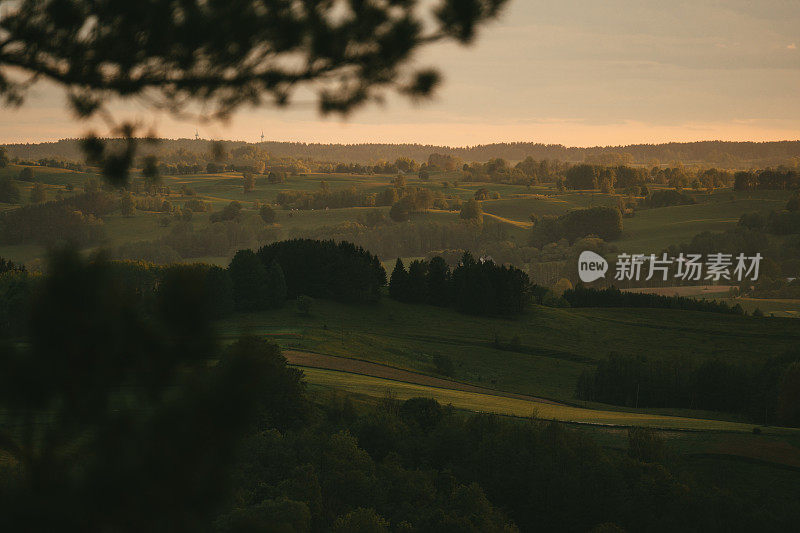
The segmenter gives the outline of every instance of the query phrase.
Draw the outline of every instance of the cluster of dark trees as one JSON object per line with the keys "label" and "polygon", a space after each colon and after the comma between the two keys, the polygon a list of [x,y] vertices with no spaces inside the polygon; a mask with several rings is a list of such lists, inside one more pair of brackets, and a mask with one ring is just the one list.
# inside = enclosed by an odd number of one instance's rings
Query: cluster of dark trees
{"label": "cluster of dark trees", "polygon": [[606,241],[613,240],[620,237],[623,229],[622,216],[620,210],[614,207],[599,206],[595,207],[573,209],[562,215],[554,216],[531,217],[533,224],[530,240],[531,245],[540,248],[544,245],[566,239],[570,242],[591,235],[597,236]]}
{"label": "cluster of dark trees", "polygon": [[675,407],[739,413],[747,416],[756,423],[800,427],[800,407],[795,402],[800,389],[800,353],[794,352],[752,363],[726,359],[710,359],[701,361],[688,357],[669,359],[611,354],[594,369],[583,374],[576,385],[576,396],[581,399],[631,407]]}
{"label": "cluster of dark trees", "polygon": [[353,187],[343,189],[331,190],[323,181],[320,189],[312,192],[295,190],[280,191],[276,198],[276,203],[284,208],[303,209],[301,210],[332,208],[359,207],[382,205],[392,205],[381,200],[385,195],[370,194]]}
{"label": "cluster of dark trees", "polygon": [[398,258],[389,283],[389,293],[392,298],[402,302],[421,303],[439,306],[450,306],[469,314],[494,316],[503,315],[509,316],[524,313],[530,298],[530,282],[526,273],[516,268],[496,265],[492,260],[476,260],[469,252],[465,252],[459,263],[452,271],[446,261],[440,257],[434,257],[429,260],[415,260],[411,262],[407,271],[402,261]]}
{"label": "cluster of dark trees", "polygon": [[[765,215],[759,212],[748,213],[741,215],[738,225],[745,228],[756,231],[761,231],[775,235],[790,235],[800,233],[800,210],[796,209],[792,210],[772,211]],[[792,199],[788,203],[791,206]]]}
{"label": "cluster of dark trees", "polygon": [[734,177],[734,190],[741,191],[764,190],[793,190],[800,189],[800,174],[797,170],[785,169],[766,169],[757,171],[745,171],[737,172]]}
{"label": "cluster of dark trees", "polygon": [[[637,428],[629,430],[627,451],[606,450],[581,432],[571,431],[557,422],[523,421],[483,414],[464,416],[426,397],[400,401],[388,398],[376,406],[358,408],[347,397],[320,397],[288,429],[265,431],[248,436],[235,468],[239,500],[215,521],[219,531],[236,531],[245,525],[255,529],[350,532],[425,531],[500,532],[519,531],[582,531],[707,530],[789,526],[797,511],[760,513],[756,502],[740,502],[719,490],[685,478],[670,459],[663,439],[653,431]],[[293,397],[301,406],[307,393]]]}
{"label": "cluster of dark trees", "polygon": [[608,166],[588,164],[582,164],[569,167],[565,173],[565,186],[570,189],[600,189],[606,192],[612,192],[617,188],[622,189],[637,188],[649,181],[648,173],[644,169],[631,167],[622,165],[618,166]]}
{"label": "cluster of dark trees", "polygon": [[653,191],[638,204],[644,207],[655,208],[682,205],[688,205],[696,203],[694,198],[688,194],[674,189],[664,189]]}
{"label": "cluster of dark trees", "polygon": [[293,239],[269,244],[259,249],[257,255],[263,265],[268,266],[274,263],[280,266],[285,277],[288,298],[295,298],[303,295],[345,302],[368,302],[377,301],[380,296],[380,288],[386,284],[386,273],[377,256],[360,247],[348,242],[323,241],[308,239]]}
{"label": "cluster of dark trees", "polygon": [[80,246],[97,243],[103,239],[105,234],[102,221],[100,217],[118,208],[118,202],[113,195],[101,191],[79,194],[58,200],[35,204],[30,204],[0,213],[0,244],[43,244],[48,245],[70,243]]}
{"label": "cluster of dark trees", "polygon": [[0,177],[0,203],[17,204],[20,200],[20,190],[10,177],[6,176],[4,177]]}
{"label": "cluster of dark trees", "polygon": [[718,301],[672,296],[665,296],[647,293],[624,292],[613,286],[603,289],[589,288],[579,283],[575,288],[564,290],[563,297],[573,307],[605,307],[656,308],[711,312],[730,314],[745,314],[740,305],[732,306]]}
{"label": "cluster of dark trees", "polygon": [[219,211],[211,213],[209,216],[209,220],[212,224],[215,223],[227,221],[238,221],[241,215],[242,207],[240,202],[233,200]]}

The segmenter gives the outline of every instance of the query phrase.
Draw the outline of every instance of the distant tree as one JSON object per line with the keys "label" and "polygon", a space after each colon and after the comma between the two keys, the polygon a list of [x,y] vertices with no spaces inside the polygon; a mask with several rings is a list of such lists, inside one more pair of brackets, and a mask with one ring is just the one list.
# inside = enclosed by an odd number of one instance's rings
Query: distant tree
{"label": "distant tree", "polygon": [[234,300],[236,309],[240,311],[247,311],[260,310],[269,307],[272,297],[269,286],[270,281],[267,270],[263,264],[252,250],[239,250],[234,256],[228,268],[233,287]]}
{"label": "distant tree", "polygon": [[395,165],[399,171],[407,173],[412,172],[418,169],[419,165],[414,160],[407,157],[401,157],[395,160]]}
{"label": "distant tree", "polygon": [[387,187],[379,192],[376,198],[376,205],[381,206],[392,206],[399,200],[399,196],[397,190],[393,187]]}
{"label": "distant tree", "polygon": [[404,222],[410,219],[410,209],[408,203],[402,199],[400,199],[393,204],[389,212],[389,215],[392,220],[396,222]]}
{"label": "distant tree", "polygon": [[468,200],[461,205],[460,218],[467,221],[481,222],[483,218],[483,211],[480,203],[473,198]]}
{"label": "distant tree", "polygon": [[363,220],[364,225],[371,228],[377,227],[386,224],[386,218],[383,211],[379,209],[372,209],[365,214]]}
{"label": "distant tree", "polygon": [[276,220],[276,214],[274,209],[268,205],[262,205],[259,210],[259,215],[263,221],[267,224],[274,224]]}
{"label": "distant tree", "polygon": [[20,197],[20,193],[18,188],[12,180],[6,177],[0,177],[0,202],[14,204],[19,203]]}
{"label": "distant tree", "polygon": [[5,149],[1,147],[0,148],[0,168],[5,168],[9,165],[9,161],[10,162]]}
{"label": "distant tree", "polygon": [[430,173],[426,170],[420,170],[418,174],[418,178],[423,181],[429,181],[430,179]]}
{"label": "distant tree", "polygon": [[33,168],[29,166],[26,166],[21,169],[17,178],[21,181],[31,182],[35,180],[35,172]]}
{"label": "distant tree", "polygon": [[568,169],[565,175],[565,187],[571,189],[594,189],[598,188],[598,167],[593,165],[581,164],[572,167]]}
{"label": "distant tree", "polygon": [[219,173],[224,171],[224,165],[214,162],[208,162],[206,166],[206,173],[209,174],[214,174]]}
{"label": "distant tree", "polygon": [[210,222],[214,223],[231,220],[239,220],[242,207],[240,203],[236,201],[232,201],[220,211],[211,214],[209,217]]}
{"label": "distant tree", "polygon": [[244,193],[247,194],[254,192],[255,188],[255,178],[253,174],[249,172],[245,172],[242,174],[243,180],[243,185]]}
{"label": "distant tree", "polygon": [[391,298],[400,301],[408,301],[409,285],[409,276],[401,259],[398,258],[390,278],[389,287],[389,293]]}
{"label": "distant tree", "polygon": [[44,185],[40,183],[34,183],[32,190],[31,188],[30,199],[31,203],[42,203],[46,201],[46,191]]}
{"label": "distant tree", "polygon": [[486,200],[490,198],[490,192],[488,189],[484,188],[479,188],[474,194],[474,199],[478,201]]}

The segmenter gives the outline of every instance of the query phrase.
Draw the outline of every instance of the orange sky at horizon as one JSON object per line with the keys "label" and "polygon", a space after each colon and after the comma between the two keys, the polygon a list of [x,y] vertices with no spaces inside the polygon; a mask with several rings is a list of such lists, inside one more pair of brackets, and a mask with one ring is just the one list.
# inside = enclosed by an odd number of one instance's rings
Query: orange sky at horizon
{"label": "orange sky at horizon", "polygon": [[[699,0],[664,3],[658,0],[607,0],[599,3],[582,0],[512,0],[503,18],[484,28],[474,46],[439,45],[420,51],[414,64],[438,67],[445,80],[434,99],[417,105],[391,95],[384,106],[372,105],[356,111],[346,120],[319,117],[307,92],[297,96],[297,105],[287,110],[241,108],[227,124],[177,120],[165,115],[155,115],[134,102],[114,103],[109,107],[118,121],[130,119],[163,138],[193,138],[196,127],[203,138],[259,141],[262,129],[267,140],[330,143],[411,143],[456,146],[509,142],[533,142],[571,146],[609,146],[709,140],[740,141],[800,140],[800,52],[798,48],[800,12],[785,0],[761,0],[757,5],[746,0]],[[0,143],[37,142],[80,137],[91,131],[106,137],[110,133],[105,124],[78,122],[68,113],[62,89],[42,82],[33,89],[20,109],[0,108]]]}

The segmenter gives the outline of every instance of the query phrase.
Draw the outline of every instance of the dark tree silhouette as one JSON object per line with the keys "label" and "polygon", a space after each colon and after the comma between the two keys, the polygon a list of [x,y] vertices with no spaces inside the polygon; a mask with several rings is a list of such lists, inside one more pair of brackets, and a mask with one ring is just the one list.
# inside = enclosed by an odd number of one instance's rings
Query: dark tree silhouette
{"label": "dark tree silhouette", "polygon": [[301,389],[296,372],[287,368],[276,347],[269,347],[262,341],[240,340],[226,354],[219,350],[199,287],[203,273],[197,269],[173,269],[163,277],[152,311],[144,311],[140,294],[123,285],[112,267],[100,260],[87,263],[75,252],[57,255],[32,302],[25,343],[0,345],[0,390],[3,496],[0,500],[0,529],[7,531],[98,530],[115,531],[203,531],[228,497],[230,467],[239,438],[257,419],[272,427],[284,427],[300,412],[294,403]]}
{"label": "dark tree silhouette", "polygon": [[[434,5],[416,0],[401,1],[349,2],[270,0],[233,0],[225,2],[175,2],[164,0],[121,2],[114,0],[24,0],[9,5],[0,24],[0,95],[9,103],[20,104],[32,83],[42,77],[65,88],[73,111],[83,118],[96,114],[110,97],[139,98],[154,108],[185,115],[193,104],[202,104],[214,119],[224,117],[243,104],[289,106],[293,93],[301,88],[315,92],[320,111],[345,113],[392,90],[416,99],[430,95],[440,79],[435,69],[411,67],[415,50],[439,41],[471,42],[479,26],[498,15],[506,0],[443,0]],[[92,159],[103,166],[107,177],[119,185],[126,181],[137,143],[131,126],[124,126],[116,132],[129,141],[125,150],[111,154],[105,153],[102,141],[90,135],[86,148]],[[10,74],[12,70],[29,75],[26,80]]]}
{"label": "dark tree silhouette", "polygon": [[238,251],[232,259],[228,269],[233,285],[235,306],[238,311],[250,311],[264,309],[269,307],[270,297],[269,277],[264,265],[252,250],[247,249]]}

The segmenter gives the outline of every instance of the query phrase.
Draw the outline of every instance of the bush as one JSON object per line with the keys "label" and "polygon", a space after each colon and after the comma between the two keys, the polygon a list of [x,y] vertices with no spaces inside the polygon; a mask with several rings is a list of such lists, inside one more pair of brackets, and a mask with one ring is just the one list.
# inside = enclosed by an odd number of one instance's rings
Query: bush
{"label": "bush", "polygon": [[696,203],[693,197],[689,195],[673,189],[666,189],[654,191],[642,202],[642,205],[653,208],[662,207],[682,205],[688,205]]}
{"label": "bush", "polygon": [[23,167],[19,173],[18,178],[21,181],[32,182],[35,178],[35,173],[33,168],[27,166]]}
{"label": "bush", "polygon": [[276,220],[276,214],[274,210],[269,206],[264,204],[259,210],[259,215],[263,221],[267,224],[274,224]]}

